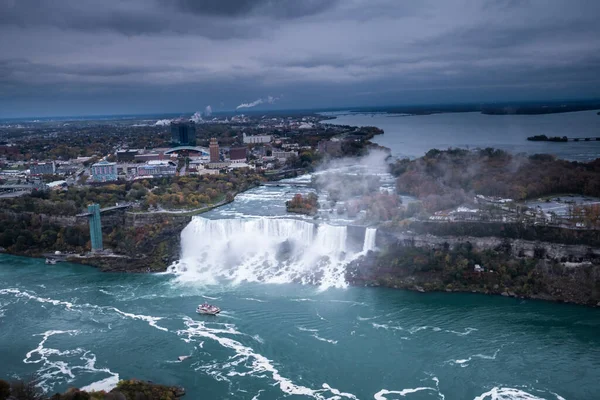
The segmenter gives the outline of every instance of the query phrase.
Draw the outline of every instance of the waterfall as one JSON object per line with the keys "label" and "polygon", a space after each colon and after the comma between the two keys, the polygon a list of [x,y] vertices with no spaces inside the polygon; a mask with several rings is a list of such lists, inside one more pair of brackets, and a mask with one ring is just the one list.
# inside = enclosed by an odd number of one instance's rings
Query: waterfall
{"label": "waterfall", "polygon": [[252,282],[279,283],[296,282],[319,285],[323,288],[348,286],[345,280],[345,265],[362,254],[359,250],[374,249],[375,229],[367,228],[363,249],[350,249],[347,245],[347,227],[324,224],[318,225],[301,220],[280,218],[224,219],[213,220],[201,217],[195,217],[181,234],[181,242],[182,252],[180,261],[170,267],[170,271],[177,274],[181,280],[213,284],[224,278],[237,283],[245,281]]}
{"label": "waterfall", "polygon": [[363,252],[365,253],[371,250],[375,250],[376,232],[376,228],[367,228],[365,232],[365,237],[363,247]]}

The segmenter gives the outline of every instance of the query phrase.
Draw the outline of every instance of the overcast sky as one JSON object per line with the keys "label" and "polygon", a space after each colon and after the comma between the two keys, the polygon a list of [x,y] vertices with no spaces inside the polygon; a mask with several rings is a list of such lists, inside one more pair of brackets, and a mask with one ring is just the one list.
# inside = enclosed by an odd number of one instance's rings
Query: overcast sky
{"label": "overcast sky", "polygon": [[233,110],[242,105],[266,109],[525,100],[600,98],[600,1],[596,0],[104,0],[0,0],[0,117],[195,111],[211,105],[213,110]]}

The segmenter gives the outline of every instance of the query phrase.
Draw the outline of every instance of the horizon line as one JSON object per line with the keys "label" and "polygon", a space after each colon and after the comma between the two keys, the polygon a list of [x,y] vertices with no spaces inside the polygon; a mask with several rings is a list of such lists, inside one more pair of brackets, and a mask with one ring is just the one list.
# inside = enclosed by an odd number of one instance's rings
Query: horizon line
{"label": "horizon line", "polygon": [[[327,111],[350,111],[367,109],[401,108],[467,106],[478,106],[480,107],[492,105],[500,106],[505,105],[528,104],[539,104],[537,105],[568,103],[591,103],[598,102],[600,107],[600,97],[591,98],[552,100],[489,101],[483,102],[473,101],[469,102],[437,103],[424,103],[379,105],[379,106],[370,105],[339,107],[323,107],[301,108],[273,108],[267,109],[261,108],[255,109],[251,108],[240,111],[236,109],[214,111],[212,115],[232,114],[236,115],[251,114],[256,114],[274,112],[282,113],[280,112]],[[36,116],[8,117],[0,117],[0,120],[46,119],[63,119],[74,118],[113,117],[121,118],[132,117],[157,116],[186,115],[201,111],[176,112],[154,112],[114,114],[90,114],[68,115]]]}

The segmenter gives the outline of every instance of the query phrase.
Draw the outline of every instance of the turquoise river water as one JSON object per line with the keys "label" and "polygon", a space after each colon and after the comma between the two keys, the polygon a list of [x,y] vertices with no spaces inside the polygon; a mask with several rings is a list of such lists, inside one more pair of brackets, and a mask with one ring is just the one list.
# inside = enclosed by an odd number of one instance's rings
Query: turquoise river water
{"label": "turquoise river water", "polygon": [[[281,187],[260,187],[239,195],[233,203],[194,220],[182,233],[182,260],[167,273],[159,275],[103,273],[89,267],[70,264],[45,265],[42,260],[0,255],[0,378],[37,376],[42,387],[50,393],[71,387],[110,388],[121,378],[135,378],[185,386],[188,399],[421,399],[596,399],[600,391],[600,311],[591,308],[471,294],[417,293],[390,289],[345,287],[342,268],[348,260],[375,245],[366,233],[363,246],[347,247],[345,226],[321,224],[317,229],[306,219],[286,219],[282,201],[297,189]],[[217,317],[197,315],[194,308],[206,301],[219,305],[224,311]],[[177,357],[190,356],[181,363]],[[284,246],[287,256],[280,255]]]}

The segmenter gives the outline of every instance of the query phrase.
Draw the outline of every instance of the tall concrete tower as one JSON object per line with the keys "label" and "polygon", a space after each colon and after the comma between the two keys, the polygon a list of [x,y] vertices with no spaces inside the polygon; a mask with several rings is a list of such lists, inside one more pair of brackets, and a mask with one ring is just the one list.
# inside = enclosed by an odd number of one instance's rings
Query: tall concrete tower
{"label": "tall concrete tower", "polygon": [[88,211],[91,215],[89,217],[90,234],[91,242],[92,252],[96,252],[104,250],[103,249],[102,235],[100,213],[100,208],[99,204],[92,204],[88,206]]}
{"label": "tall concrete tower", "polygon": [[219,162],[220,159],[219,154],[219,146],[216,138],[212,138],[210,139],[209,148],[210,158],[210,162],[213,163]]}

